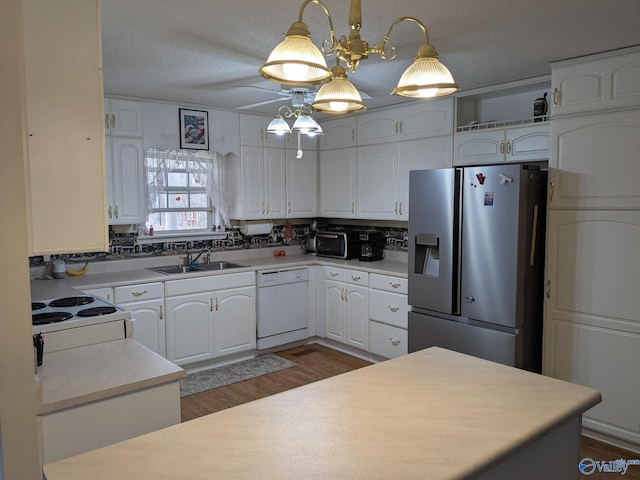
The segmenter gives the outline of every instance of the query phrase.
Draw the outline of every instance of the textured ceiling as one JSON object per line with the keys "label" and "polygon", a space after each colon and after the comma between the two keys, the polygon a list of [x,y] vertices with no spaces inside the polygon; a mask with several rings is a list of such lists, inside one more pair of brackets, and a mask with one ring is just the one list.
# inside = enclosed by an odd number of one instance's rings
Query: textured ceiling
{"label": "textured ceiling", "polygon": [[[106,94],[170,101],[184,104],[234,109],[269,100],[282,100],[242,111],[274,113],[279,105],[291,102],[279,94],[280,85],[262,79],[256,72],[297,16],[302,0],[280,0],[276,2],[261,0],[102,0],[104,88]],[[363,0],[362,38],[372,45],[380,42],[393,20],[401,16],[415,16],[427,25],[430,40],[462,89],[466,90],[548,74],[551,62],[640,44],[640,0],[398,0]],[[359,89],[372,97],[367,103],[369,109],[408,101],[403,98],[389,95],[403,71],[411,62],[423,38],[420,29],[410,22],[402,22],[392,33],[390,43],[398,48],[398,59],[385,62],[375,55],[368,59],[349,78]],[[314,43],[319,46],[328,36],[328,22],[319,6],[312,3],[305,9],[303,20],[309,25]],[[331,13],[337,36],[347,35],[348,0],[323,0]]]}

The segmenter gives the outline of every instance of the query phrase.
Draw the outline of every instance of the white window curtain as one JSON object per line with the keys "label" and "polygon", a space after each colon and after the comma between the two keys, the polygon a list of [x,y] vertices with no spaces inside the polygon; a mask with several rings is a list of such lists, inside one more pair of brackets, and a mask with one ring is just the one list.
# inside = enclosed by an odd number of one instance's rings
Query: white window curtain
{"label": "white window curtain", "polygon": [[230,226],[228,200],[228,193],[226,189],[226,157],[216,152],[210,152],[183,150],[162,150],[151,148],[145,152],[146,201],[148,213],[154,208],[151,192],[157,192],[167,188],[169,184],[168,175],[173,171],[178,170],[187,171],[195,178],[200,178],[206,187],[206,192],[212,211],[212,219],[213,225],[219,225]]}

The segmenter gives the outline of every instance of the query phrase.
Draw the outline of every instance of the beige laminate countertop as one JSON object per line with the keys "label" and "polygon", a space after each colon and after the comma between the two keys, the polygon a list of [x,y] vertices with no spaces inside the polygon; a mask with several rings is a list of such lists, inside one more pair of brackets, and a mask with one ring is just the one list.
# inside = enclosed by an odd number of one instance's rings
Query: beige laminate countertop
{"label": "beige laminate countertop", "polygon": [[102,399],[177,380],[186,375],[186,371],[131,339],[123,339],[45,354],[42,366],[38,367],[37,373],[42,389],[42,404],[38,413],[44,414]]}
{"label": "beige laminate countertop", "polygon": [[601,401],[601,395],[594,390],[435,347],[370,366],[70,458],[44,466],[47,480],[168,479],[250,478],[271,479],[414,478],[435,480],[468,477],[486,471]]}
{"label": "beige laminate countertop", "polygon": [[[31,296],[33,301],[77,295],[79,291],[94,288],[152,282],[160,282],[213,275],[221,275],[277,268],[285,268],[308,265],[326,265],[402,277],[408,277],[406,252],[398,252],[392,251],[387,254],[388,259],[372,262],[364,262],[357,260],[342,260],[301,254],[299,246],[294,247],[239,250],[224,252],[214,252],[212,259],[239,263],[248,267],[220,271],[198,272],[168,275],[151,271],[149,267],[183,264],[184,259],[180,256],[163,256],[89,263],[89,272],[82,276],[51,280],[32,279],[31,284]],[[287,256],[273,257],[272,250],[287,250]],[[81,265],[69,265],[68,268],[77,269]]]}

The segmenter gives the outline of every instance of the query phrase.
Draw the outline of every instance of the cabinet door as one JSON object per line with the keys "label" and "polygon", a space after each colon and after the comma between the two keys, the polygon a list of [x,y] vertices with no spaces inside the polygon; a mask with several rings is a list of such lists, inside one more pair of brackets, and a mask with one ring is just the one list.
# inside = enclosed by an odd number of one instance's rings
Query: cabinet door
{"label": "cabinet door", "polygon": [[359,114],[356,118],[357,124],[357,145],[365,145],[388,142],[394,142],[398,140],[400,123],[398,109],[389,109]]}
{"label": "cabinet door", "polygon": [[129,137],[137,137],[141,138],[143,136],[142,125],[142,103],[137,101],[105,98],[104,104],[105,116],[105,134]]}
{"label": "cabinet door", "polygon": [[256,343],[255,286],[216,291],[214,295],[214,334],[215,356],[222,356],[255,349]]}
{"label": "cabinet door", "polygon": [[453,135],[447,135],[445,136],[427,138],[419,140],[403,141],[398,143],[399,171],[399,194],[398,198],[399,202],[396,219],[401,220],[408,220],[409,212],[409,171],[414,170],[452,167],[453,147]]}
{"label": "cabinet door", "polygon": [[163,300],[158,299],[119,305],[123,308],[132,312],[134,320],[134,330],[133,339],[162,356],[166,356],[165,327]]}
{"label": "cabinet door", "polygon": [[640,109],[625,112],[586,116],[579,118],[554,119],[552,123],[552,150],[549,165],[549,192],[549,208],[640,208],[640,163],[637,156],[640,151]]}
{"label": "cabinet door", "polygon": [[640,257],[636,254],[640,243],[640,211],[563,211],[551,210],[548,216],[546,265],[547,293],[545,302],[544,349],[544,374],[549,376],[595,388],[602,393],[603,402],[585,413],[583,421],[586,427],[640,445],[640,384],[637,380],[637,367],[640,363],[640,322],[638,318],[640,303],[637,287],[640,282]]}
{"label": "cabinet door", "polygon": [[344,343],[345,339],[345,320],[344,299],[345,291],[343,282],[338,282],[330,280],[325,280],[325,313],[326,337],[339,342]]}
{"label": "cabinet door", "polygon": [[421,101],[411,103],[398,109],[400,122],[398,127],[400,140],[408,140],[434,136],[449,135],[453,134],[453,126],[454,98],[444,98],[435,100]]}
{"label": "cabinet door", "polygon": [[200,293],[166,298],[166,336],[167,358],[179,365],[183,365],[213,358],[215,354],[214,350],[213,329],[213,298],[211,293]]}
{"label": "cabinet door", "polygon": [[130,138],[112,137],[106,139],[106,149],[108,174],[107,178],[109,195],[108,206],[109,224],[138,224],[143,222],[144,212],[144,184],[142,140]]}
{"label": "cabinet door", "polygon": [[305,151],[301,159],[296,158],[296,151],[287,148],[286,153],[286,172],[287,210],[286,214],[287,218],[308,218],[317,216],[317,151]]}
{"label": "cabinet door", "polygon": [[504,130],[484,130],[480,131],[459,133],[454,135],[454,166],[471,165],[481,165],[498,163],[504,161],[504,143],[505,135]]}
{"label": "cabinet door", "polygon": [[358,218],[375,219],[380,220],[397,218],[399,206],[399,168],[397,143],[385,143],[380,144],[357,147],[357,184],[356,189],[357,197],[356,201]]}
{"label": "cabinet door", "polygon": [[265,186],[264,181],[264,151],[263,147],[249,147],[243,146],[241,158],[241,184],[242,194],[241,199],[240,218],[247,219],[261,219],[265,217],[266,212],[264,200],[265,196],[264,190]]}
{"label": "cabinet door", "polygon": [[356,146],[356,117],[352,116],[346,116],[322,121],[323,134],[320,140],[320,146],[322,150],[326,150],[330,149],[352,147]]}
{"label": "cabinet door", "polygon": [[546,161],[549,159],[550,151],[550,128],[548,123],[543,125],[509,129],[505,132],[507,136],[506,161],[509,162]]}
{"label": "cabinet door", "polygon": [[280,136],[266,133],[266,129],[273,117],[265,117],[258,115],[244,114],[240,114],[240,144],[243,146],[267,146],[285,148],[285,136]]}
{"label": "cabinet door", "polygon": [[368,287],[350,285],[346,285],[344,305],[345,313],[345,322],[346,328],[345,343],[364,350],[368,350],[368,326],[369,322],[368,315]]}
{"label": "cabinet door", "polygon": [[62,253],[103,252],[108,250],[108,236],[104,153],[102,73],[100,59],[101,46],[99,13],[99,1],[45,2],[30,0],[22,2],[24,26],[26,122],[28,152],[26,169],[29,197],[29,255]]}
{"label": "cabinet door", "polygon": [[286,204],[285,173],[286,167],[285,148],[264,148],[264,190],[265,194],[264,201],[265,218],[286,218]]}
{"label": "cabinet door", "polygon": [[356,213],[355,193],[356,183],[356,148],[347,148],[324,151],[320,153],[320,215],[335,218],[354,218]]}
{"label": "cabinet door", "polygon": [[555,115],[615,107],[626,107],[640,104],[640,51],[636,48],[593,56],[586,59],[570,60],[552,65],[553,106]]}

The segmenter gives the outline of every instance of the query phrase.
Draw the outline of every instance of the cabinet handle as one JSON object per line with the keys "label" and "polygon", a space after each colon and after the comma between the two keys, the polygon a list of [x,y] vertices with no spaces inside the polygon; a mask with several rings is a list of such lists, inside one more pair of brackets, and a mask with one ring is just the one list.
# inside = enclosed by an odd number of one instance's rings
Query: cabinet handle
{"label": "cabinet handle", "polygon": [[348,291],[345,287],[345,289],[343,289],[344,293],[344,297],[343,298],[345,302],[348,301]]}
{"label": "cabinet handle", "polygon": [[399,124],[399,132],[401,136],[403,133],[403,121],[400,121]]}
{"label": "cabinet handle", "polygon": [[210,311],[214,312],[214,306],[213,299],[214,298],[210,297]]}
{"label": "cabinet handle", "polygon": [[331,277],[335,277],[339,275],[339,273],[335,272],[329,272],[329,273]]}
{"label": "cabinet handle", "polygon": [[355,202],[352,202],[351,211],[352,214],[355,214]]}
{"label": "cabinet handle", "polygon": [[163,305],[161,304],[159,308],[159,319],[162,320],[163,320]]}
{"label": "cabinet handle", "polygon": [[358,281],[362,278],[360,276],[356,276],[352,275],[352,277],[351,277],[353,281]]}
{"label": "cabinet handle", "polygon": [[116,129],[116,118],[115,114],[112,114],[111,117],[111,127],[112,129]]}
{"label": "cabinet handle", "polygon": [[403,202],[399,202],[399,215],[403,215],[403,207],[402,209],[403,205]]}
{"label": "cabinet handle", "polygon": [[352,141],[354,141],[354,143],[356,139],[355,136],[355,128],[353,128],[352,131],[351,138],[352,136]]}
{"label": "cabinet handle", "polygon": [[292,207],[291,202],[288,202],[288,212],[286,213],[291,213],[292,209]]}
{"label": "cabinet handle", "polygon": [[135,297],[139,297],[149,292],[146,290],[142,290],[144,291],[134,291],[130,293]]}
{"label": "cabinet handle", "polygon": [[113,217],[113,209],[111,204],[109,204],[108,209],[108,215],[109,219],[112,219]]}
{"label": "cabinet handle", "polygon": [[108,130],[110,126],[109,115],[108,113],[105,113],[105,119],[104,121],[105,125],[105,129]]}
{"label": "cabinet handle", "polygon": [[397,216],[398,212],[398,203],[396,200],[395,205],[394,211]]}
{"label": "cabinet handle", "polygon": [[219,301],[217,296],[215,299],[215,310],[218,311],[219,309]]}
{"label": "cabinet handle", "polygon": [[389,338],[389,340],[393,346],[397,346],[402,342],[399,340],[394,340],[391,338]]}
{"label": "cabinet handle", "polygon": [[547,299],[550,299],[550,280],[547,280],[545,288],[545,294]]}
{"label": "cabinet handle", "polygon": [[396,313],[399,309],[399,307],[393,307],[389,305],[388,306],[389,310],[393,313]]}
{"label": "cabinet handle", "polygon": [[500,146],[500,154],[503,155],[504,155],[505,151],[505,146],[504,141],[501,141]]}
{"label": "cabinet handle", "polygon": [[558,88],[556,86],[553,91],[553,97],[552,104],[553,102],[553,107],[557,107],[559,104],[560,92]]}
{"label": "cabinet handle", "polygon": [[512,145],[510,140],[508,140],[506,146],[506,154],[509,155],[511,154],[512,150]]}
{"label": "cabinet handle", "polygon": [[270,206],[268,202],[266,205],[266,213],[269,214],[270,212]]}
{"label": "cabinet handle", "polygon": [[549,196],[549,200],[551,201],[553,200],[554,186],[555,185],[554,182],[550,182],[549,186],[549,190],[548,194]]}
{"label": "cabinet handle", "polygon": [[114,209],[114,216],[116,219],[119,218],[119,209],[117,204],[115,204]]}
{"label": "cabinet handle", "polygon": [[400,287],[401,285],[402,284],[398,283],[389,282],[391,287],[395,289]]}
{"label": "cabinet handle", "polygon": [[395,126],[395,130],[396,136],[399,132],[399,123],[400,122],[396,121]]}

